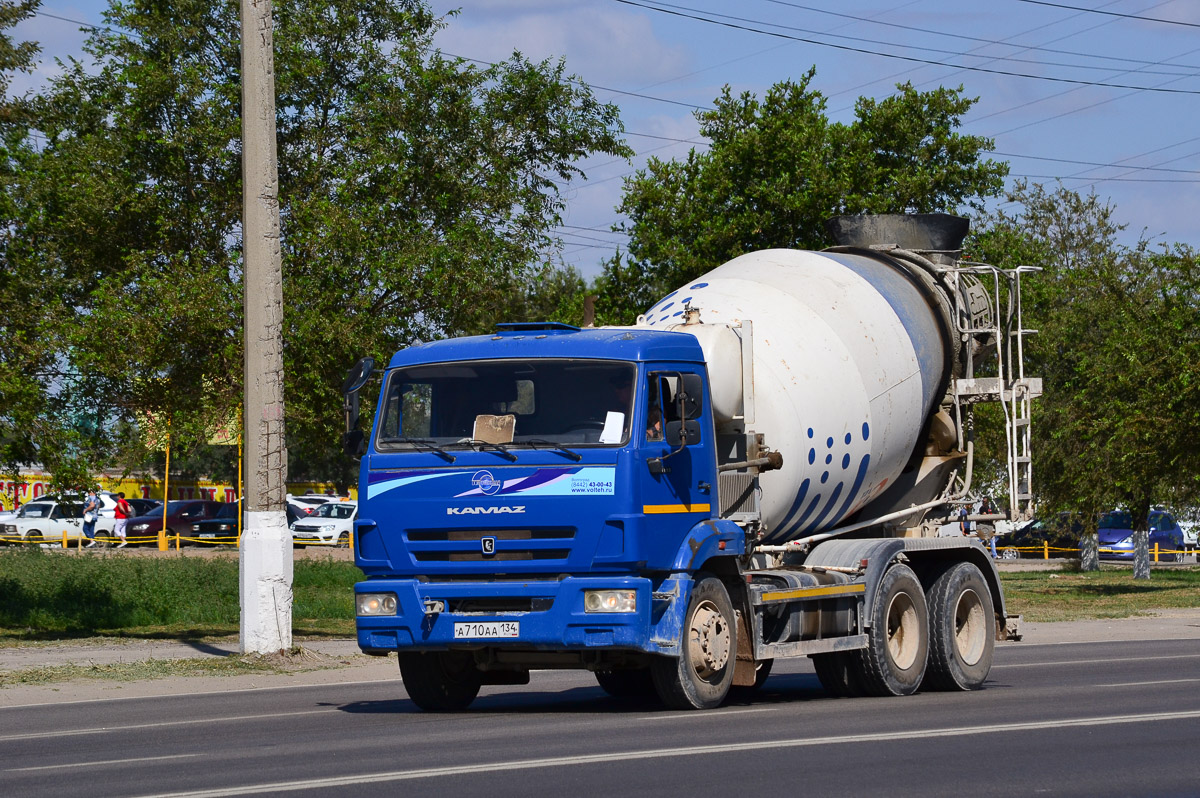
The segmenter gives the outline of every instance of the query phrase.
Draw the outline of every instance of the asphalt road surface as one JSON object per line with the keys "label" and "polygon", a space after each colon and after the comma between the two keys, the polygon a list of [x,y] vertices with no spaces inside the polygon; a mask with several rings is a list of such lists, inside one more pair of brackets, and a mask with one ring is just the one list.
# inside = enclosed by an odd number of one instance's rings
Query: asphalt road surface
{"label": "asphalt road surface", "polygon": [[778,795],[986,796],[990,795],[1129,796],[1200,794],[1200,642],[1191,639],[1057,644],[997,644],[996,664],[983,692],[927,694],[891,699],[830,699],[824,694],[807,660],[781,662],[757,695],[710,712],[677,712],[605,696],[587,672],[538,672],[527,687],[487,687],[467,713],[423,714],[408,701],[398,675],[392,680],[0,707],[0,796],[303,795],[507,796]]}

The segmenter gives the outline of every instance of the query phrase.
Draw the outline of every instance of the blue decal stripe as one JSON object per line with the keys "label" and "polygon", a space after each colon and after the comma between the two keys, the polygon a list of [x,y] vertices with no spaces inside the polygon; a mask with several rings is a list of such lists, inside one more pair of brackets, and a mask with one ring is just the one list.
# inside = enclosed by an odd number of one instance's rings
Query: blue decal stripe
{"label": "blue decal stripe", "polygon": [[465,472],[445,472],[443,473],[426,474],[415,476],[401,476],[385,481],[369,484],[367,494],[370,499],[397,488],[436,478],[462,475]]}

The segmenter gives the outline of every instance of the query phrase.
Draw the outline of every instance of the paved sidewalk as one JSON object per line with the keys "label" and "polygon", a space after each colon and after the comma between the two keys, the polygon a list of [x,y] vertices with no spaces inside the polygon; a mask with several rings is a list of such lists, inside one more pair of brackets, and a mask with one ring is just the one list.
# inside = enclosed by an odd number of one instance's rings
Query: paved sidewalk
{"label": "paved sidewalk", "polygon": [[[219,658],[239,654],[239,645],[237,641],[211,643],[162,640],[151,641],[106,639],[76,643],[41,643],[16,647],[0,647],[0,671],[11,671],[59,665],[76,665],[87,666],[155,660]],[[361,655],[356,640],[352,638],[301,641],[296,644],[306,649],[332,657],[343,658]]]}
{"label": "paved sidewalk", "polygon": [[[86,666],[149,660],[226,657],[238,653],[238,643],[234,641],[214,643],[192,643],[180,641],[105,641],[96,642],[39,644],[17,647],[0,647],[0,671],[12,671],[59,665],[77,665]],[[1200,608],[1157,611],[1152,615],[1131,618],[1092,620],[1052,623],[1022,623],[1023,640],[1014,645],[1100,642],[1116,640],[1200,639]],[[298,642],[305,649],[339,659],[361,656],[356,641],[351,638],[340,638]]]}

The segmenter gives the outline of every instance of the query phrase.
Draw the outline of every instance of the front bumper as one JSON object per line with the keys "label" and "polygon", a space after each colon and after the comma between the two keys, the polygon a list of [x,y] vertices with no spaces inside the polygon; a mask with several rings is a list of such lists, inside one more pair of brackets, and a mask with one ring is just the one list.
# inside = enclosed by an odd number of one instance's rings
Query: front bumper
{"label": "front bumper", "polygon": [[[556,581],[423,583],[415,580],[378,579],[355,584],[356,593],[395,593],[398,602],[395,616],[357,616],[357,633],[360,649],[370,653],[397,650],[428,650],[499,648],[551,651],[600,649],[606,648],[655,653],[677,653],[680,605],[686,603],[686,577],[654,586],[649,579],[638,577],[567,577]],[[634,590],[637,597],[635,613],[585,613],[584,608],[585,589]],[[455,623],[517,621],[521,626],[518,637],[455,639]],[[519,610],[489,611],[487,607],[528,606]],[[426,612],[426,606],[441,606],[441,612]]]}

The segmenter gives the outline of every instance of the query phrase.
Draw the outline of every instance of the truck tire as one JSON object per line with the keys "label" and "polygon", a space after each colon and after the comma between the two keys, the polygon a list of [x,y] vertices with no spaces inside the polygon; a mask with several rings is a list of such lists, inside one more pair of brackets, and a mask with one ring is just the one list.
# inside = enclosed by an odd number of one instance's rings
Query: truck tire
{"label": "truck tire", "polygon": [[858,655],[854,652],[833,652],[813,655],[811,657],[817,676],[825,690],[833,697],[857,697],[863,695],[864,691],[858,673],[858,665],[854,658]]}
{"label": "truck tire", "polygon": [[930,632],[929,662],[923,687],[943,691],[980,689],[989,674],[993,658],[995,621],[991,593],[979,569],[972,563],[963,562],[951,567],[934,582],[927,596]]}
{"label": "truck tire", "polygon": [[875,594],[871,617],[872,621],[867,648],[854,652],[852,661],[857,663],[856,671],[866,696],[899,696],[914,694],[921,685],[927,665],[929,642],[929,623],[924,592],[918,579],[908,565],[896,564],[886,572]]}
{"label": "truck tire", "polygon": [[656,695],[656,689],[649,668],[638,669],[604,670],[595,672],[596,679],[600,687],[610,696],[617,698],[648,698]]}
{"label": "truck tire", "polygon": [[734,674],[737,648],[735,615],[728,593],[720,580],[710,575],[698,574],[690,595],[684,622],[680,657],[656,657],[651,663],[651,673],[658,696],[668,708],[684,710],[716,708],[727,698]]}
{"label": "truck tire", "polygon": [[476,697],[481,687],[482,677],[471,654],[462,652],[405,652],[399,654],[399,666],[403,682],[411,700],[422,710],[433,712],[464,710]]}

